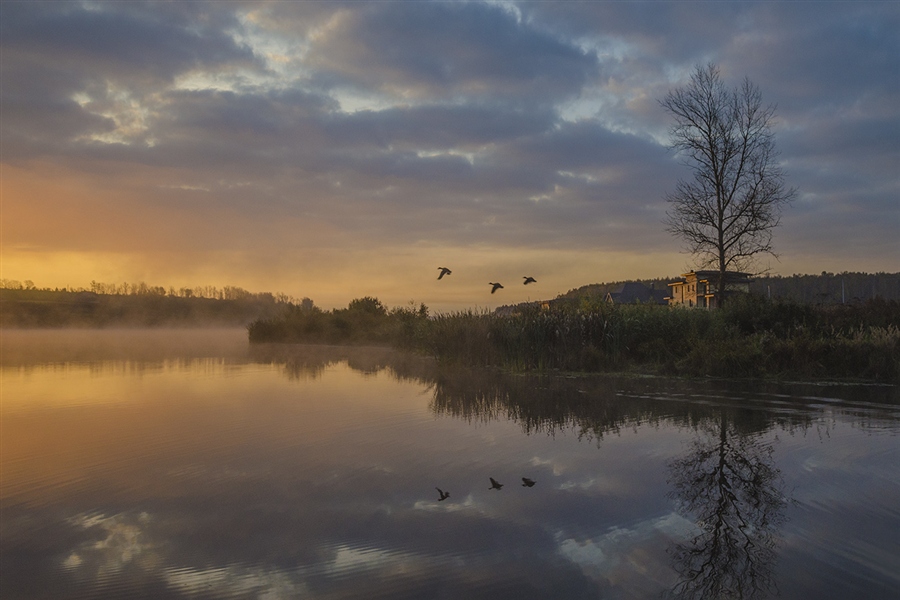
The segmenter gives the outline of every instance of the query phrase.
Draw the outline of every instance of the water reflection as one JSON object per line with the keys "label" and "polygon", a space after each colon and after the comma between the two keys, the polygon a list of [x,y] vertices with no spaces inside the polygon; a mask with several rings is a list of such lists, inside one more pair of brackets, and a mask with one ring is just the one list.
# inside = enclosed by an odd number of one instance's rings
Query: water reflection
{"label": "water reflection", "polygon": [[784,521],[784,507],[790,500],[784,493],[781,472],[775,465],[772,445],[764,444],[751,428],[742,427],[722,408],[719,419],[708,419],[698,426],[699,435],[686,455],[670,463],[672,491],[668,495],[676,501],[678,511],[698,524],[699,533],[685,543],[676,543],[671,549],[675,569],[681,577],[671,597],[689,599],[726,598],[759,599],[778,591],[773,577],[779,528]]}
{"label": "water reflection", "polygon": [[[590,439],[600,446],[605,436],[617,435],[625,428],[670,424],[695,432],[688,452],[669,463],[669,497],[684,520],[695,524],[694,532],[670,544],[669,552],[677,579],[667,595],[674,598],[763,598],[778,594],[775,576],[779,530],[786,520],[785,508],[793,500],[785,491],[783,478],[774,455],[774,445],[763,435],[776,428],[801,434],[815,426],[817,435],[828,434],[828,421],[823,424],[821,406],[852,419],[858,427],[896,432],[898,415],[897,390],[890,386],[868,386],[755,383],[723,381],[702,382],[658,379],[599,377],[571,378],[504,374],[496,371],[438,368],[430,362],[393,362],[389,354],[370,356],[368,362],[353,359],[342,350],[336,355],[363,372],[386,369],[399,379],[417,379],[426,383],[432,395],[431,408],[437,415],[449,415],[469,422],[514,421],[528,434],[576,430],[579,439]],[[307,356],[286,361],[290,373],[305,372],[318,362]],[[500,490],[503,485],[491,477],[491,490]],[[532,479],[522,478],[524,487],[535,485]],[[440,502],[447,498],[440,489]]]}
{"label": "water reflection", "polygon": [[697,429],[709,420],[720,421],[720,408],[726,407],[728,418],[740,431],[761,432],[776,426],[802,431],[820,418],[818,408],[827,404],[830,414],[841,414],[854,419],[860,427],[887,428],[895,431],[900,414],[900,394],[895,386],[868,386],[754,383],[722,380],[697,381],[655,378],[600,376],[567,377],[563,376],[512,375],[489,370],[434,369],[419,374],[433,393],[432,408],[437,414],[448,415],[469,421],[514,420],[527,433],[547,433],[575,429],[581,437],[601,442],[604,436],[619,433],[625,428],[666,423]]}
{"label": "water reflection", "polygon": [[249,358],[255,362],[279,366],[286,377],[291,380],[316,380],[330,367],[344,363],[351,369],[366,375],[373,375],[384,371],[397,380],[420,382],[430,380],[437,369],[434,362],[424,358],[383,347],[325,346],[288,345],[280,344],[253,344],[249,350]]}
{"label": "water reflection", "polygon": [[[679,597],[761,597],[785,590],[784,566],[809,568],[848,534],[838,531],[810,540],[810,521],[794,509],[835,513],[847,497],[867,504],[867,511],[847,511],[855,527],[882,531],[869,555],[846,564],[871,567],[865,577],[832,588],[861,597],[898,584],[889,571],[896,529],[898,404],[894,389],[707,382],[611,377],[564,378],[442,368],[429,361],[380,349],[231,346],[223,357],[198,348],[185,354],[161,352],[132,362],[163,366],[140,374],[122,369],[129,356],[94,355],[89,365],[54,354],[53,368],[17,362],[4,383],[2,517],[3,597],[292,598],[657,598],[666,591]],[[819,597],[830,588],[806,581],[784,597]],[[796,490],[797,480],[828,488],[832,499],[811,504],[812,488]],[[823,476],[800,478],[829,464],[833,465]],[[842,476],[848,482],[843,490],[833,487]],[[74,402],[50,402],[69,394]],[[9,389],[22,397],[8,403]]]}
{"label": "water reflection", "polygon": [[[780,471],[775,465],[772,445],[763,443],[760,434],[780,423],[794,429],[810,427],[812,418],[808,413],[794,412],[779,415],[743,407],[726,408],[712,403],[697,403],[697,389],[683,396],[680,381],[627,381],[612,379],[545,379],[481,373],[480,377],[443,375],[433,382],[435,411],[471,420],[508,418],[519,423],[526,432],[555,432],[569,427],[600,444],[604,437],[626,428],[668,421],[694,430],[697,436],[688,453],[670,463],[669,497],[675,501],[678,512],[700,530],[693,538],[670,545],[673,568],[680,578],[671,590],[670,597],[687,599],[730,598],[759,599],[775,592],[774,574],[778,529],[784,521],[784,506],[791,500],[785,496]],[[706,398],[728,399],[728,388],[708,391]],[[620,401],[627,394],[631,402]]]}

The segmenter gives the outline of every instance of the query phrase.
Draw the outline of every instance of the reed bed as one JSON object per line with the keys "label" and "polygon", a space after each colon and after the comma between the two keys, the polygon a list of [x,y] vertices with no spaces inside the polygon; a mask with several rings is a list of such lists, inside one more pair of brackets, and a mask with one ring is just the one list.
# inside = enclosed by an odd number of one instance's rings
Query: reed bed
{"label": "reed bed", "polygon": [[823,379],[851,378],[884,381],[900,381],[900,302],[875,300],[859,305],[822,306],[774,301],[750,296],[732,299],[723,309],[711,311],[652,305],[614,305],[590,298],[574,304],[558,304],[545,311],[529,304],[507,315],[469,310],[429,316],[426,307],[388,310],[347,310],[310,314],[287,314],[279,319],[256,322],[250,326],[251,341],[287,341],[311,343],[379,343],[422,352],[446,364],[495,367],[515,371],[621,372],[628,371],[670,375],[734,377],[797,377]]}
{"label": "reed bed", "polygon": [[816,306],[749,297],[736,299],[720,311],[706,311],[651,305],[617,305],[585,300],[580,305],[555,307],[545,311],[531,306],[506,316],[469,311],[440,315],[425,323],[417,347],[444,362],[499,367],[512,370],[613,371],[637,371],[671,375],[746,377],[852,378],[886,381],[900,381],[900,302],[877,301],[855,306]]}

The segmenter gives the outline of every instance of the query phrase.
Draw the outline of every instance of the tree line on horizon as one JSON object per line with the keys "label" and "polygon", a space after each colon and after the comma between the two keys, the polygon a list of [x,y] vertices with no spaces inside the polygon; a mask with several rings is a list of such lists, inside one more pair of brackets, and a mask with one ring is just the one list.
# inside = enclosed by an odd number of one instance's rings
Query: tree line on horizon
{"label": "tree line on horizon", "polygon": [[[753,278],[750,285],[750,292],[755,295],[776,299],[812,304],[834,304],[860,302],[876,298],[888,300],[900,300],[900,273],[885,273],[847,272],[835,273],[823,271],[819,274],[763,275]],[[668,285],[680,278],[649,278],[590,284],[572,289],[558,297],[576,299],[586,297],[604,297],[608,293],[618,291],[625,283],[641,283],[649,288],[667,289]]]}
{"label": "tree line on horizon", "polygon": [[[92,280],[89,287],[39,288],[31,280],[0,279],[0,293],[3,303],[0,327],[124,326],[217,325],[244,326],[255,320],[290,311],[325,313],[308,296],[300,299],[281,293],[262,292],[255,293],[236,286],[162,287],[139,283],[103,283]],[[860,303],[871,299],[900,300],[900,273],[824,272],[817,274],[772,275],[756,277],[751,284],[751,293],[760,297],[810,304]],[[588,284],[559,295],[558,299],[604,299],[607,293],[617,291],[625,284],[634,282],[657,289],[664,289],[677,278],[652,278]],[[379,311],[391,312],[376,299],[362,298],[351,303],[357,310],[363,303],[369,308],[377,306]],[[348,309],[335,309],[337,317]],[[335,334],[328,336],[338,340],[343,336]]]}
{"label": "tree line on horizon", "polygon": [[183,327],[198,326],[243,327],[256,319],[272,317],[282,312],[286,306],[312,306],[312,301],[307,298],[299,300],[285,294],[253,293],[238,287],[226,286],[220,289],[213,286],[173,289],[143,284],[104,284],[92,281],[90,288],[38,288],[29,279],[24,282],[5,279],[0,281],[0,327],[15,328],[78,327]]}
{"label": "tree line on horizon", "polygon": [[82,293],[87,292],[100,295],[164,296],[186,298],[201,298],[221,300],[244,300],[254,298],[264,298],[271,296],[275,302],[297,304],[304,301],[283,293],[262,292],[254,293],[240,287],[227,285],[220,288],[210,285],[179,288],[149,285],[143,281],[135,283],[124,282],[120,283],[105,283],[92,280],[89,287],[38,288],[31,280],[0,279],[0,289],[54,292]]}

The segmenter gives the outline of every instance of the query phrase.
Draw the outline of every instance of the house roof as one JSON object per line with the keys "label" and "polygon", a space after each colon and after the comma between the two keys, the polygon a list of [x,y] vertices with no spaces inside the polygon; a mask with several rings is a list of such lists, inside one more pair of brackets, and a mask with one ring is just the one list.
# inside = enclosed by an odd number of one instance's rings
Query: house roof
{"label": "house roof", "polygon": [[[719,275],[719,271],[715,270],[702,270],[698,271],[691,271],[687,273],[683,273],[681,278],[667,285],[670,286],[682,285],[686,283],[688,279],[699,281],[716,281]],[[725,271],[726,281],[733,283],[750,283],[751,274],[749,273],[734,271]]]}
{"label": "house roof", "polygon": [[608,292],[606,300],[616,303],[652,303],[665,304],[667,290],[663,289],[658,290],[637,282],[626,282],[620,286],[614,291]]}
{"label": "house roof", "polygon": [[[693,270],[687,273],[683,273],[682,276],[686,278],[695,276],[699,279],[707,279],[719,276],[719,270],[705,270],[693,271]],[[725,274],[727,279],[743,279],[750,278],[752,274],[744,272],[732,271],[726,271]]]}

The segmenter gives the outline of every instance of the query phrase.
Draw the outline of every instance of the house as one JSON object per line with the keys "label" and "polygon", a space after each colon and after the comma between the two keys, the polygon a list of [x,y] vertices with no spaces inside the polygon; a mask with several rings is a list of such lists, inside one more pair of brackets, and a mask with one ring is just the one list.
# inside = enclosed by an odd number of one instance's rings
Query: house
{"label": "house", "polygon": [[[668,284],[670,294],[666,298],[669,305],[705,308],[715,308],[717,305],[716,290],[718,286],[719,271],[710,270],[692,271],[682,274],[682,279]],[[751,281],[749,273],[733,271],[725,271],[725,297],[734,293],[748,293]]]}
{"label": "house", "polygon": [[606,301],[610,303],[619,304],[632,304],[636,303],[651,304],[666,304],[667,300],[666,291],[661,289],[657,290],[651,283],[650,287],[638,282],[627,282],[619,286],[615,291],[611,291],[606,294]]}

